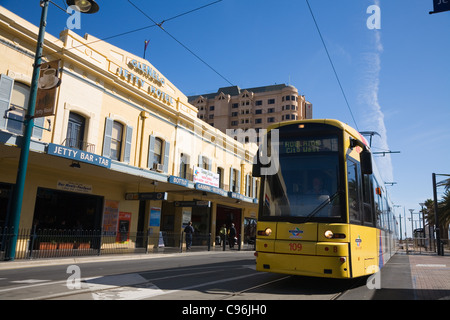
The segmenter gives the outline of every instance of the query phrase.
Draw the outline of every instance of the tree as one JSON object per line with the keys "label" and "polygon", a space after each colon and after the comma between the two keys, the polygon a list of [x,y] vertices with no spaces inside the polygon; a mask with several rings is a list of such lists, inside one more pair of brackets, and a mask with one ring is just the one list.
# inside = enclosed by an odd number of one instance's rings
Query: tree
{"label": "tree", "polygon": [[[448,238],[448,233],[450,221],[450,178],[438,183],[438,186],[444,186],[445,190],[443,197],[438,203],[439,217],[439,224],[441,231],[440,233],[442,238]],[[435,225],[434,200],[428,199],[424,203],[426,208],[425,217],[429,225]]]}
{"label": "tree", "polygon": [[450,189],[447,188],[445,192],[442,200],[438,202],[439,218],[439,223],[441,230],[441,237],[443,238],[447,238],[448,236],[448,232],[450,221]]}

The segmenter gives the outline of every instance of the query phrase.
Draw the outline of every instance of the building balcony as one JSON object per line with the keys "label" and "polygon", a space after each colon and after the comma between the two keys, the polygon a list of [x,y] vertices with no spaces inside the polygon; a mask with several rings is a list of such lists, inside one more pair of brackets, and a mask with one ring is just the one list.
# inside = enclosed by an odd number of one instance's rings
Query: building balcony
{"label": "building balcony", "polygon": [[63,141],[62,145],[68,147],[85,151],[91,153],[95,153],[95,144],[90,143],[76,139],[71,138],[67,138]]}

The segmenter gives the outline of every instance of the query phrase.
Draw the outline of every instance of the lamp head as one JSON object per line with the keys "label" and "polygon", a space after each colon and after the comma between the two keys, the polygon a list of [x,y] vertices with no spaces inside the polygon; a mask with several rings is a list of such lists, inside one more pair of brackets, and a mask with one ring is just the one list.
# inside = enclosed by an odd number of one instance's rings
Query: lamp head
{"label": "lamp head", "polygon": [[90,14],[98,12],[99,8],[98,4],[93,0],[66,0],[67,5],[70,6],[76,6],[78,11],[82,13],[86,13]]}

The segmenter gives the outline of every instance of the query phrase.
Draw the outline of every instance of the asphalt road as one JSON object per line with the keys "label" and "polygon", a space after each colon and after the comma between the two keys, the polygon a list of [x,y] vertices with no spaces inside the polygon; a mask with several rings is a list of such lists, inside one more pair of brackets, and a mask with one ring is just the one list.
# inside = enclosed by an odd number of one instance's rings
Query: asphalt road
{"label": "asphalt road", "polygon": [[296,300],[332,300],[338,298],[349,289],[365,287],[365,280],[339,280],[290,276],[277,274],[256,272],[253,252],[228,251],[179,254],[139,259],[40,266],[7,270],[0,270],[0,300],[144,300],[225,301]]}

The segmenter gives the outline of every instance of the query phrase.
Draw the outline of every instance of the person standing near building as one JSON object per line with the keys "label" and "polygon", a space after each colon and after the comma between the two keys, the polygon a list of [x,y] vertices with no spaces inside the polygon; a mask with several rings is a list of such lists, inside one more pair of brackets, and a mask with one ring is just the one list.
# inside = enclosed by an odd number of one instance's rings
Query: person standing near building
{"label": "person standing near building", "polygon": [[193,226],[191,221],[189,221],[188,225],[185,227],[184,232],[185,232],[186,248],[187,250],[191,250],[193,236],[194,230]]}
{"label": "person standing near building", "polygon": [[229,232],[229,245],[231,250],[233,248],[236,241],[236,235],[237,233],[235,228],[234,223],[232,223]]}

